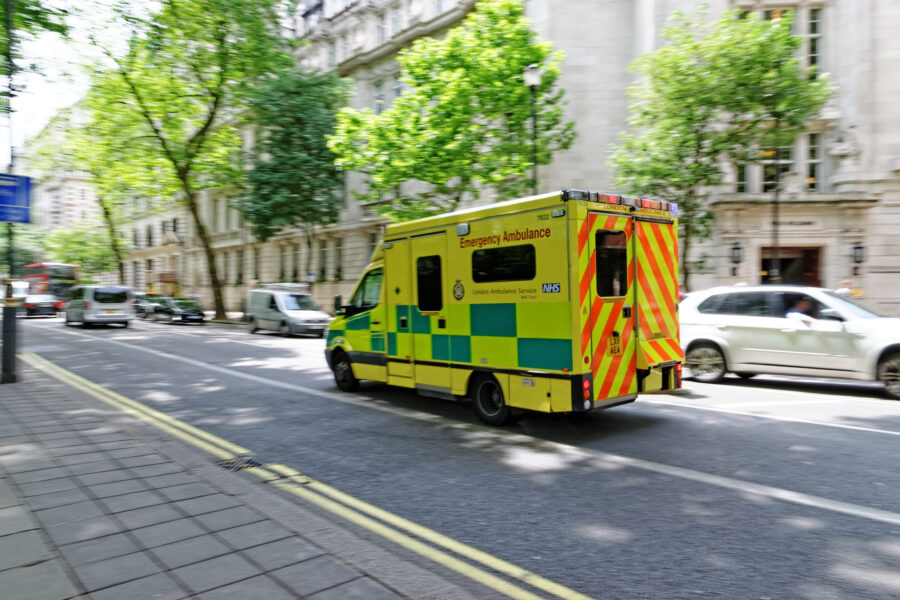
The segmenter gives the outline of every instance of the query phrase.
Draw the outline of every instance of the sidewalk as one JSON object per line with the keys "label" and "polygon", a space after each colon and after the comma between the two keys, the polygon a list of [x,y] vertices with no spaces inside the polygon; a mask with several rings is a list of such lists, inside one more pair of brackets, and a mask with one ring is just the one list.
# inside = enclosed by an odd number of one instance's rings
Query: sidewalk
{"label": "sidewalk", "polygon": [[471,594],[427,569],[407,561],[315,512],[242,475],[221,469],[205,454],[19,362],[20,383],[0,385],[0,596],[3,600],[126,599],[253,599],[309,598],[316,600],[395,600],[399,598],[472,598]]}

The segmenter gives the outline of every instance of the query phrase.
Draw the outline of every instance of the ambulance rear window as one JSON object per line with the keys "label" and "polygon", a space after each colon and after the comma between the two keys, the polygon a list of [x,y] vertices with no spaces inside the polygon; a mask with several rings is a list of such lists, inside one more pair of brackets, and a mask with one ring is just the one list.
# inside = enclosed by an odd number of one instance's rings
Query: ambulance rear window
{"label": "ambulance rear window", "polygon": [[529,244],[477,250],[472,253],[472,273],[473,281],[478,283],[529,280],[535,279],[536,269],[535,247]]}
{"label": "ambulance rear window", "polygon": [[624,296],[627,291],[627,237],[623,231],[599,230],[596,234],[596,273],[597,293],[598,297],[615,297]]}

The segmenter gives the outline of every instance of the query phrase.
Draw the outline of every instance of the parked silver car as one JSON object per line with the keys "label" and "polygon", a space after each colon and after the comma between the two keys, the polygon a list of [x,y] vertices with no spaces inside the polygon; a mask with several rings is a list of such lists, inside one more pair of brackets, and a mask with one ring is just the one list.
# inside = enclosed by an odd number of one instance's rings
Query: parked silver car
{"label": "parked silver car", "polygon": [[689,294],[680,305],[681,342],[686,354],[686,366],[694,380],[718,383],[728,371],[747,378],[759,373],[842,378],[883,382],[888,395],[900,399],[900,319],[883,317],[830,290],[799,286],[766,285],[722,287]]}

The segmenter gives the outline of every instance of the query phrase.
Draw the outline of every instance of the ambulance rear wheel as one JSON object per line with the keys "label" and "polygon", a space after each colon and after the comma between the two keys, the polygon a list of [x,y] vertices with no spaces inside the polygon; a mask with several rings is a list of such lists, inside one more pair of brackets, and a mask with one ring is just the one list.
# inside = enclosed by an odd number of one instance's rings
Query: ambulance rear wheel
{"label": "ambulance rear wheel", "polygon": [[472,401],[476,413],[481,420],[490,425],[502,425],[510,421],[511,413],[510,407],[506,404],[501,387],[495,378],[490,375],[480,375],[473,383]]}
{"label": "ambulance rear wheel", "polygon": [[347,354],[342,352],[334,358],[333,365],[333,369],[335,381],[339,389],[343,391],[350,392],[355,391],[359,385],[359,381],[353,373],[351,364]]}

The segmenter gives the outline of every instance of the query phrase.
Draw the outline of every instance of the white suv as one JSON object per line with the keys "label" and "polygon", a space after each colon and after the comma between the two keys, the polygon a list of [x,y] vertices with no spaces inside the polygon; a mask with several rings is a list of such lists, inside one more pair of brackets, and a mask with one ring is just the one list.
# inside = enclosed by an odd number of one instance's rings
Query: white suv
{"label": "white suv", "polygon": [[889,396],[900,399],[900,319],[882,317],[829,290],[802,286],[768,285],[722,287],[689,294],[680,304],[681,342],[686,354],[686,366],[694,380],[718,383],[728,371],[747,378],[759,373],[882,381]]}
{"label": "white suv", "polygon": [[131,288],[120,286],[85,285],[73,287],[70,291],[69,300],[65,309],[65,324],[68,325],[72,322],[80,322],[84,328],[93,324],[108,323],[119,323],[126,327],[135,316],[134,307],[134,302]]}

